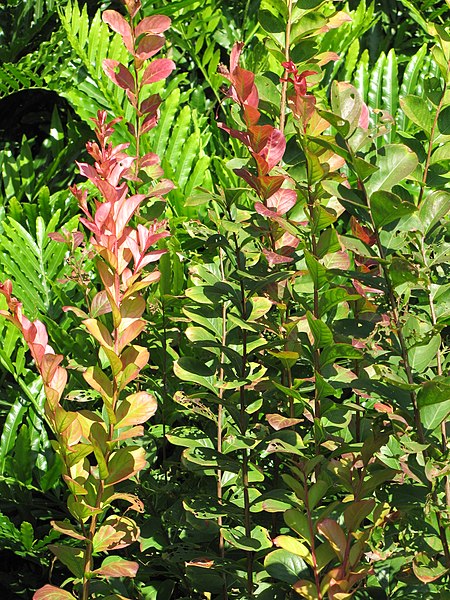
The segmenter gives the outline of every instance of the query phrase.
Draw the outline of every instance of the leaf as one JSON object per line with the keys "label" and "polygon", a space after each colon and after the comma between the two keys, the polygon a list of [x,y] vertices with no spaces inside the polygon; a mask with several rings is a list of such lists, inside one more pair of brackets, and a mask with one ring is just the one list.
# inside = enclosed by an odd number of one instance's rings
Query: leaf
{"label": "leaf", "polygon": [[415,345],[407,351],[411,367],[415,372],[422,373],[435,359],[441,345],[441,335],[436,335],[431,338],[427,344],[421,345]]}
{"label": "leaf", "polygon": [[105,73],[114,83],[120,87],[133,93],[135,92],[135,82],[133,77],[129,70],[121,63],[118,61],[110,59],[105,59],[103,62],[103,68]]}
{"label": "leaf", "polygon": [[[316,585],[312,582],[307,580],[299,580],[292,586],[293,590],[299,594],[307,600],[315,600],[317,597],[317,589]],[[342,600],[351,597],[346,594],[341,596]]]}
{"label": "leaf", "polygon": [[156,33],[154,34],[162,33],[168,29],[171,24],[171,20],[169,17],[162,15],[153,15],[144,18],[140,21],[136,27],[135,33],[136,37],[137,37],[144,33]]}
{"label": "leaf", "polygon": [[27,411],[27,407],[22,398],[18,398],[12,405],[9,411],[3,426],[0,442],[0,475],[4,475],[5,463],[7,455],[14,447],[18,430]]}
{"label": "leaf", "polygon": [[308,547],[304,544],[298,540],[290,536],[286,535],[278,535],[273,541],[274,545],[285,550],[302,558],[308,558],[310,555],[310,551]]}
{"label": "leaf", "polygon": [[277,414],[266,414],[266,418],[271,427],[277,431],[290,427],[294,426],[302,421],[302,419],[290,418]]}
{"label": "leaf", "polygon": [[314,349],[321,348],[333,343],[333,336],[332,332],[329,328],[324,322],[319,319],[315,319],[313,315],[308,311],[306,314],[308,323],[311,330],[314,340]]}
{"label": "leaf", "polygon": [[284,514],[284,519],[287,525],[292,529],[299,535],[303,537],[306,541],[310,543],[311,537],[307,516],[298,509],[288,509]]}
{"label": "leaf", "polygon": [[413,571],[416,577],[423,583],[428,584],[438,579],[448,572],[448,569],[439,561],[423,552],[420,552],[415,555],[413,562]]}
{"label": "leaf", "polygon": [[152,61],[145,70],[142,78],[141,85],[147,85],[167,78],[176,67],[175,63],[169,59],[157,59]]}
{"label": "leaf", "polygon": [[244,532],[244,527],[240,526],[233,528],[222,528],[221,530],[224,540],[234,547],[246,551],[257,551],[269,548],[273,545],[267,529],[258,525],[254,527],[251,532],[251,537],[247,537]]}
{"label": "leaf", "polygon": [[55,555],[70,571],[76,577],[81,579],[83,577],[84,559],[84,551],[80,548],[75,548],[74,547],[52,544],[47,547],[55,554]]}
{"label": "leaf", "polygon": [[375,502],[373,498],[356,502],[351,503],[351,505],[346,508],[344,512],[344,519],[346,527],[348,531],[357,531],[361,524],[367,516],[371,513],[375,506]]}
{"label": "leaf", "polygon": [[375,191],[382,190],[389,191],[412,173],[418,164],[418,159],[415,153],[405,145],[397,144],[392,144],[385,146],[378,151],[377,165],[380,169],[371,176],[366,185],[367,191],[370,197]]}
{"label": "leaf", "polygon": [[110,515],[103,523],[94,535],[93,542],[94,552],[103,552],[108,550],[119,549],[123,548],[138,540],[140,531],[136,524],[132,519],[122,516]]}
{"label": "leaf", "polygon": [[340,560],[344,560],[345,552],[347,541],[345,534],[339,524],[332,519],[327,518],[319,522],[317,526],[318,531],[329,541],[334,551]]}
{"label": "leaf", "polygon": [[247,320],[250,322],[255,322],[259,319],[267,314],[273,305],[272,301],[268,298],[264,297],[252,297],[249,303],[251,307],[250,315]]}
{"label": "leaf", "polygon": [[438,190],[433,192],[424,198],[419,208],[418,219],[419,226],[422,231],[427,234],[431,232],[436,225],[450,212],[450,194],[445,191]]}
{"label": "leaf", "polygon": [[81,540],[86,540],[85,536],[78,532],[76,528],[68,522],[64,521],[65,522],[59,521],[51,521],[51,524],[54,529],[59,532],[70,537]]}
{"label": "leaf", "polygon": [[205,387],[216,394],[218,391],[216,385],[215,370],[209,367],[200,361],[189,357],[182,357],[174,362],[173,369],[175,374],[179,379],[199,384]]}
{"label": "leaf", "polygon": [[450,378],[437,378],[424,384],[417,394],[417,403],[420,413],[422,423],[426,429],[433,430],[437,428],[447,417],[450,413]]}
{"label": "leaf", "polygon": [[421,97],[413,95],[408,95],[400,101],[401,107],[406,116],[423,130],[430,136],[433,122],[433,116],[426,100]]}
{"label": "leaf", "polygon": [[133,476],[144,468],[147,464],[145,456],[145,450],[141,447],[137,448],[125,447],[114,452],[109,460],[108,465],[109,475],[104,483],[108,486],[112,485],[129,478]]}
{"label": "leaf", "polygon": [[314,283],[315,288],[319,289],[325,285],[328,281],[327,274],[327,269],[320,263],[317,260],[312,254],[305,250],[304,252],[306,264],[309,272]]}
{"label": "leaf", "polygon": [[105,558],[100,568],[94,571],[95,574],[106,577],[129,577],[133,578],[136,576],[139,566],[136,562],[126,560],[117,556],[110,556]]}
{"label": "leaf", "polygon": [[333,112],[349,123],[349,129],[346,135],[350,136],[354,131],[358,125],[363,104],[359,93],[354,86],[346,82],[340,82],[334,81],[332,84],[332,93],[331,100]]}
{"label": "leaf", "polygon": [[363,358],[363,355],[361,351],[349,344],[337,343],[331,346],[327,346],[322,352],[320,358],[320,363],[322,367],[335,362],[337,359],[342,358],[351,359],[355,360]]}
{"label": "leaf", "polygon": [[125,427],[142,424],[155,414],[157,407],[157,402],[154,395],[142,391],[134,394],[130,395],[120,403],[116,413],[117,422],[115,426],[117,428]]}
{"label": "leaf", "polygon": [[267,572],[274,578],[292,585],[298,580],[302,573],[306,574],[308,569],[307,565],[301,557],[286,550],[282,549],[278,549],[268,554],[264,561],[264,566]]}
{"label": "leaf", "polygon": [[373,193],[370,198],[371,210],[374,222],[377,228],[382,228],[392,222],[406,216],[412,215],[418,209],[411,203],[403,200],[398,196],[391,192],[381,190]]}
{"label": "leaf", "polygon": [[72,594],[67,591],[48,584],[36,591],[33,596],[33,600],[75,600],[75,598]]}

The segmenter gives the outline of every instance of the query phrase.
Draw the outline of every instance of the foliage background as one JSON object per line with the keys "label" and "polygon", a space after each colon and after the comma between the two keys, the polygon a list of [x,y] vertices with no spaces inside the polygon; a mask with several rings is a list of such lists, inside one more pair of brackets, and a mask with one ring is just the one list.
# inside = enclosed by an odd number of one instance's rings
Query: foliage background
{"label": "foliage background", "polygon": [[[247,153],[236,140],[227,138],[217,126],[217,114],[224,121],[236,115],[223,101],[223,78],[216,72],[220,63],[226,64],[235,40],[245,40],[244,67],[254,71],[264,88],[267,115],[276,116],[270,104],[279,97],[266,73],[283,74],[276,57],[268,52],[268,1],[178,0],[143,2],[143,14],[166,14],[172,19],[166,54],[176,62],[177,70],[160,92],[164,100],[159,126],[147,137],[146,146],[161,156],[165,175],[177,184],[167,200],[166,213],[171,231],[161,284],[149,300],[147,317],[152,325],[145,334],[152,361],[145,383],[157,392],[161,410],[143,438],[150,466],[138,485],[147,510],[141,525],[140,573],[131,593],[140,598],[197,598],[205,591],[221,589],[221,574],[211,573],[209,581],[200,567],[186,564],[215,550],[217,531],[213,503],[209,501],[209,518],[199,518],[205,499],[215,495],[214,479],[187,466],[185,447],[201,430],[214,437],[207,392],[209,372],[192,379],[191,361],[205,361],[208,351],[189,343],[185,333],[196,310],[185,295],[217,261],[213,236],[221,235],[217,207],[202,200],[243,185],[230,167],[239,166]],[[75,162],[85,160],[85,144],[92,136],[91,118],[101,108],[116,116],[131,117],[122,92],[105,77],[100,63],[106,56],[124,60],[124,49],[101,20],[100,12],[110,7],[121,11],[119,2],[56,2],[52,0],[6,0],[0,8],[0,279],[11,278],[28,315],[44,320],[54,345],[68,356],[73,366],[90,364],[96,350],[71,316],[61,310],[64,305],[82,303],[83,295],[79,284],[89,271],[90,256],[76,255],[68,262],[65,248],[47,237],[49,232],[77,226],[77,211],[67,187],[78,180]],[[3,321],[0,354],[0,541],[1,545],[0,588],[5,597],[30,598],[37,586],[47,581],[51,557],[47,546],[59,536],[49,527],[50,518],[64,518],[66,511],[59,467],[42,419],[43,389],[17,332]],[[444,78],[430,50],[434,43],[427,23],[446,23],[450,15],[447,3],[428,0],[357,0],[329,3],[328,10],[345,10],[353,20],[320,36],[319,50],[338,52],[340,59],[327,65],[315,95],[326,100],[333,80],[352,82],[368,106],[375,127],[374,109],[388,112],[397,123],[374,141],[378,148],[387,143],[406,143],[417,134],[416,124],[399,100],[408,95],[429,98],[429,81]],[[417,540],[432,526],[423,522],[422,511],[429,504],[431,489],[417,464],[416,484],[381,489],[381,498],[396,505],[398,513],[381,534],[394,559],[382,561],[368,591],[361,592],[360,598],[446,597],[448,573],[435,588],[412,576],[412,556],[425,550]],[[238,548],[223,566],[240,591],[245,577]],[[279,406],[272,388],[264,393],[264,406],[253,406],[253,427]],[[271,589],[261,586],[261,598],[289,598],[289,580],[274,577]],[[440,334],[445,357],[448,341],[447,293],[443,290]],[[386,444],[384,466],[400,469],[395,435]],[[284,524],[278,512],[257,515],[258,526],[280,530]],[[270,472],[260,491],[270,493],[280,464],[276,458],[266,461]],[[410,328],[418,327],[428,354],[437,354],[429,329],[411,321]],[[430,175],[437,190],[446,186],[445,164]],[[232,513],[243,504],[238,487],[228,516],[238,524],[241,517]],[[83,380],[74,369],[72,388],[74,397],[83,391]],[[336,227],[341,235],[349,235],[350,221],[345,215]],[[356,401],[352,388],[341,384],[341,400]],[[283,372],[275,355],[267,363],[271,375]],[[415,140],[409,143],[423,163],[426,155]],[[441,267],[439,285],[446,286],[447,268]],[[414,307],[424,303],[419,293],[412,292]],[[368,436],[375,418],[360,425]],[[128,139],[125,127],[119,124],[117,138]],[[54,577],[61,582],[66,574],[59,565]],[[441,231],[446,244],[448,233],[446,220]],[[443,243],[441,265],[449,251]],[[285,503],[288,485],[278,500]],[[347,331],[336,331],[342,338],[349,337]],[[277,332],[271,331],[267,337],[273,342]],[[188,401],[178,394],[194,395]],[[401,385],[395,393],[402,399]],[[408,522],[404,535],[398,532]],[[446,461],[445,452],[436,460]]]}

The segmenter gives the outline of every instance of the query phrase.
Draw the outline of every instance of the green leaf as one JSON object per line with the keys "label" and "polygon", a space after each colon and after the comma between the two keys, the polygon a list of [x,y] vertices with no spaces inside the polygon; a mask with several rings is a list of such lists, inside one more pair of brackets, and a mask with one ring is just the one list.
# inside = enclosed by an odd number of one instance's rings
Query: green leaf
{"label": "green leaf", "polygon": [[131,477],[140,471],[147,465],[146,461],[144,448],[140,447],[139,448],[129,446],[128,447],[124,447],[114,452],[108,462],[108,466],[109,476],[106,478],[105,485],[113,485]]}
{"label": "green leaf", "polygon": [[304,252],[306,264],[309,272],[314,283],[315,289],[319,289],[323,287],[327,282],[327,269],[322,265],[318,261],[312,254],[305,250]]}
{"label": "green leaf", "polygon": [[308,311],[306,314],[309,325],[314,338],[314,349],[322,348],[333,342],[333,336],[332,332],[329,328],[324,322],[319,319],[315,319],[312,314]]}
{"label": "green leaf", "polygon": [[404,201],[398,196],[391,192],[381,190],[373,193],[370,198],[371,210],[374,223],[377,228],[382,228],[390,223],[403,217],[408,216],[417,211],[417,209],[412,203]]}
{"label": "green leaf", "polygon": [[306,541],[310,543],[311,537],[309,525],[307,517],[304,513],[297,509],[288,509],[284,515],[284,519],[287,525],[299,535],[303,537]]}
{"label": "green leaf", "polygon": [[398,144],[393,144],[385,146],[379,150],[376,164],[380,169],[371,176],[366,185],[367,191],[370,197],[376,190],[384,190],[389,191],[412,173],[418,164],[418,159],[415,153],[411,149],[404,145]]}
{"label": "green leaf", "polygon": [[438,190],[440,191],[434,191],[424,198],[419,208],[418,219],[419,227],[426,235],[447,215],[450,210],[450,193]]}
{"label": "green leaf", "polygon": [[344,513],[344,519],[346,527],[348,531],[356,531],[364,520],[372,511],[375,506],[375,501],[372,499],[369,499],[351,503],[345,510]]}
{"label": "green leaf", "polygon": [[251,537],[246,537],[244,527],[240,526],[233,528],[222,528],[221,530],[224,540],[234,547],[246,551],[257,551],[269,548],[273,545],[267,529],[258,525],[254,527],[251,532]]}
{"label": "green leaf", "polygon": [[417,402],[420,413],[422,423],[426,429],[433,430],[437,428],[447,417],[450,413],[450,378],[437,378],[424,384],[417,394]]}
{"label": "green leaf", "polygon": [[209,367],[197,359],[185,356],[187,357],[182,357],[175,362],[173,367],[175,375],[181,380],[196,383],[210,390],[217,395],[218,391],[216,383],[215,369]]}
{"label": "green leaf", "polygon": [[422,373],[436,358],[436,356],[441,344],[441,335],[434,335],[426,345],[415,345],[408,350],[408,356],[411,367],[415,372]]}
{"label": "green leaf", "polygon": [[0,441],[0,475],[4,475],[6,457],[14,447],[17,435],[17,432],[28,409],[22,398],[18,398],[12,405],[6,418],[3,428]]}
{"label": "green leaf", "polygon": [[84,551],[80,548],[75,548],[68,546],[52,544],[48,547],[55,555],[70,571],[76,577],[81,579],[83,575],[84,561]]}
{"label": "green leaf", "polygon": [[191,448],[195,448],[199,446],[211,448],[214,448],[214,444],[204,431],[196,427],[190,426],[183,426],[172,429],[166,436],[170,443],[178,446]]}
{"label": "green leaf", "polygon": [[355,360],[363,358],[363,354],[361,351],[349,344],[337,343],[331,346],[327,346],[322,352],[320,358],[320,362],[322,367],[323,367],[334,362],[338,359],[342,358]]}
{"label": "green leaf", "polygon": [[308,567],[304,560],[299,556],[284,549],[278,549],[268,554],[264,561],[264,566],[267,572],[274,578],[292,585],[300,579],[302,573],[306,574],[308,570]]}
{"label": "green leaf", "polygon": [[401,107],[406,116],[430,136],[433,123],[433,115],[426,100],[420,96],[410,95],[404,98],[400,101]]}
{"label": "green leaf", "polygon": [[[383,71],[383,109],[387,111],[394,118],[396,117],[398,109],[398,69],[396,52],[394,48],[391,48],[386,58]],[[386,136],[386,138],[389,143],[393,141],[394,134],[393,127]]]}

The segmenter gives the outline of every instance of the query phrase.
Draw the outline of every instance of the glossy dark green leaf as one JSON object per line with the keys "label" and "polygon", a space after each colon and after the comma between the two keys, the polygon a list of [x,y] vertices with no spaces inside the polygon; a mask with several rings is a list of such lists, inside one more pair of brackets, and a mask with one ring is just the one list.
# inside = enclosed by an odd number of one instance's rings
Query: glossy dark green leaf
{"label": "glossy dark green leaf", "polygon": [[301,557],[286,550],[282,549],[278,549],[267,555],[264,562],[264,566],[267,572],[274,578],[278,580],[283,581],[289,584],[293,584],[300,579],[302,574],[305,574],[308,570],[307,564],[305,562]]}
{"label": "glossy dark green leaf", "polygon": [[377,159],[376,164],[380,169],[371,176],[366,185],[367,191],[370,196],[377,190],[384,190],[389,191],[412,173],[417,166],[418,162],[417,156],[411,149],[404,145],[398,144],[387,145],[380,149]]}
{"label": "glossy dark green leaf", "polygon": [[370,199],[372,215],[375,224],[377,228],[382,228],[392,222],[406,216],[412,215],[417,209],[413,204],[404,201],[394,193],[383,190],[373,192]]}
{"label": "glossy dark green leaf", "polygon": [[417,402],[420,412],[421,420],[423,424],[427,429],[432,430],[436,429],[447,417],[450,413],[450,378],[437,378],[424,384],[417,394]]}

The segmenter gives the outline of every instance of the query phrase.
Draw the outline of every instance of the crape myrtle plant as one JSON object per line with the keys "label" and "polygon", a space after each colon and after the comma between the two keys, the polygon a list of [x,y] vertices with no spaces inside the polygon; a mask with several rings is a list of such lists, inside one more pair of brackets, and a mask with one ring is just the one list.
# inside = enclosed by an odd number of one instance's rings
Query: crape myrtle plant
{"label": "crape myrtle plant", "polygon": [[[215,425],[209,428],[181,427],[169,434],[170,441],[187,449],[182,453],[188,470],[217,478],[216,503],[208,495],[184,500],[185,507],[198,518],[218,523],[218,556],[191,562],[190,567],[222,572],[208,587],[223,596],[274,597],[270,576],[285,583],[303,598],[387,597],[385,591],[446,589],[448,568],[448,499],[446,419],[449,409],[444,363],[446,355],[440,333],[448,318],[444,307],[439,321],[433,294],[446,294],[444,259],[448,245],[436,241],[444,235],[449,196],[445,191],[447,126],[448,34],[439,25],[432,29],[438,44],[432,49],[442,75],[428,83],[425,99],[409,95],[402,100],[403,111],[417,128],[414,136],[395,129],[390,116],[379,111],[371,115],[356,89],[348,83],[332,83],[329,100],[308,90],[321,81],[323,66],[339,57],[320,51],[321,34],[347,21],[345,13],[330,13],[327,2],[265,3],[261,23],[270,39],[267,47],[279,64],[281,89],[273,87],[273,76],[259,78],[239,65],[243,44],[234,45],[229,66],[218,69],[231,85],[225,93],[236,104],[235,126],[218,125],[247,148],[251,158],[229,163],[250,188],[231,188],[213,197],[209,224],[198,229],[209,249],[216,248],[190,267],[193,286],[186,291],[189,348],[175,364],[176,375],[198,387],[186,400]],[[399,577],[382,575],[390,560],[399,560]],[[239,550],[246,553],[245,564],[230,566],[240,555]],[[267,554],[268,536],[278,549]],[[395,143],[384,142],[392,133]]]}
{"label": "crape myrtle plant", "polygon": [[[124,548],[139,539],[139,528],[128,511],[144,512],[143,504],[135,494],[119,492],[116,485],[135,476],[146,466],[146,450],[133,439],[144,434],[142,424],[156,413],[157,403],[154,395],[142,389],[137,379],[149,360],[149,350],[134,343],[147,324],[143,316],[146,306],[143,291],[160,278],[159,270],[147,268],[164,254],[165,249],[153,249],[158,242],[169,235],[165,221],[136,221],[140,205],[150,199],[161,204],[164,196],[173,186],[168,180],[155,181],[162,175],[156,154],[139,155],[141,136],[156,125],[160,97],[144,94],[144,86],[166,78],[174,68],[174,62],[165,58],[147,62],[164,44],[163,32],[171,22],[166,16],[153,16],[134,24],[141,2],[126,2],[130,23],[116,11],[105,11],[103,18],[115,30],[120,32],[133,60],[133,74],[123,65],[111,60],[104,60],[104,70],[115,83],[126,90],[127,96],[136,113],[136,121],[128,127],[134,139],[133,155],[125,153],[130,143],[114,144],[111,140],[118,119],[109,120],[105,111],[100,111],[94,120],[97,142],[88,142],[87,149],[95,164],[79,163],[79,169],[92,185],[92,201],[87,190],[76,185],[70,189],[84,215],[79,220],[91,234],[89,244],[96,256],[95,264],[100,290],[94,277],[83,278],[88,304],[83,311],[77,307],[64,307],[80,318],[85,329],[99,345],[98,363],[83,369],[83,378],[101,402],[93,404],[92,409],[67,410],[64,394],[69,372],[61,364],[65,356],[56,353],[50,345],[45,325],[39,320],[31,321],[23,314],[21,303],[14,297],[11,281],[1,284],[0,292],[5,296],[8,308],[0,313],[21,331],[44,383],[46,422],[55,435],[53,447],[62,464],[62,476],[68,488],[67,507],[73,520],[52,521],[52,528],[74,540],[76,545],[54,544],[49,548],[72,574],[65,584],[72,583],[75,596],[65,589],[47,584],[33,595],[34,599],[103,598],[125,597],[114,594],[114,584],[106,585],[112,578],[135,577],[139,564],[114,554],[99,560],[104,553]],[[85,243],[82,232],[51,233],[54,240],[67,244],[73,250]],[[146,193],[131,193],[129,181],[137,188],[148,182]]]}

